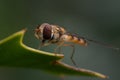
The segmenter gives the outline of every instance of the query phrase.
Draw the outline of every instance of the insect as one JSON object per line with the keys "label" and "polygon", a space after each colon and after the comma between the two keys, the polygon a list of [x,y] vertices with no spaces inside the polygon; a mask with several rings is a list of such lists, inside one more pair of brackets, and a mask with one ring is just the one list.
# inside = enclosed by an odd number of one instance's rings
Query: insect
{"label": "insect", "polygon": [[[65,44],[65,42],[69,42],[78,44],[83,46],[87,46],[88,42],[88,41],[101,44],[108,47],[113,48],[112,46],[102,43],[100,43],[100,42],[89,39],[82,37],[78,36],[75,34],[70,33],[65,30],[64,28],[57,25],[47,24],[49,23],[44,23],[42,24],[37,26],[37,28],[35,30],[35,36],[36,38],[41,40],[41,44],[40,47],[45,46],[47,46],[51,44],[57,44],[57,47],[55,49],[55,53],[58,48],[60,52],[61,45],[62,46],[71,46],[73,49],[71,57],[71,59],[74,65],[76,65],[75,61],[73,60],[73,56],[75,52],[75,48],[73,44]],[[119,48],[115,48],[113,49],[117,49]]]}

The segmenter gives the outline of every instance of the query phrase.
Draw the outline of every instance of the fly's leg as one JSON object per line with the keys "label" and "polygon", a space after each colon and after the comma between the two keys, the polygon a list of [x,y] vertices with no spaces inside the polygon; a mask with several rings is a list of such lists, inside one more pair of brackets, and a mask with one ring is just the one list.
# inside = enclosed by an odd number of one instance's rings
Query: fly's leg
{"label": "fly's leg", "polygon": [[58,45],[54,50],[56,56],[56,53],[61,53],[61,46],[63,46],[64,42],[60,42],[56,44]]}
{"label": "fly's leg", "polygon": [[74,56],[75,50],[75,46],[72,44],[65,44],[62,46],[68,46],[72,47],[72,52],[71,57],[70,57],[73,64],[77,67],[77,65],[73,58]]}
{"label": "fly's leg", "polygon": [[48,42],[45,43],[46,40],[42,40],[41,44],[39,45],[38,49],[40,49],[44,46],[47,46],[51,44],[52,43]]}
{"label": "fly's leg", "polygon": [[58,49],[58,53],[61,53],[61,45]]}
{"label": "fly's leg", "polygon": [[64,75],[60,75],[61,80],[65,80],[65,76]]}
{"label": "fly's leg", "polygon": [[38,49],[42,49],[40,48],[43,47],[45,43],[45,40],[42,40],[40,46],[39,44]]}
{"label": "fly's leg", "polygon": [[70,58],[73,64],[77,67],[77,65],[73,58],[74,56],[75,50],[75,46],[72,44],[64,44],[63,42],[59,44],[58,45],[55,49],[55,56],[58,49],[59,52],[61,52],[61,46],[68,46],[72,47],[72,53]]}

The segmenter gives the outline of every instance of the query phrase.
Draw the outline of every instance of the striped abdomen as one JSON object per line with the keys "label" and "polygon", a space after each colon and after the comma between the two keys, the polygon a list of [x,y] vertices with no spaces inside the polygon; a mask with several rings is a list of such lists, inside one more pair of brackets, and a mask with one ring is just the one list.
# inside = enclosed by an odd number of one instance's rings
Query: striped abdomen
{"label": "striped abdomen", "polygon": [[70,42],[78,44],[85,46],[87,46],[87,43],[85,39],[81,37],[75,36],[77,35],[69,34],[65,34],[61,36],[61,40],[65,41],[66,42]]}

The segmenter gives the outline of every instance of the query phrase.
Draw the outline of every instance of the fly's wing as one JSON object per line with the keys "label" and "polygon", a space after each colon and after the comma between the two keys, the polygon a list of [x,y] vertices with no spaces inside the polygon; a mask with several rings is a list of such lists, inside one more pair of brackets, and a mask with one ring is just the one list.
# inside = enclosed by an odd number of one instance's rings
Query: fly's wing
{"label": "fly's wing", "polygon": [[110,48],[117,50],[119,50],[120,48],[115,47],[111,45],[101,42],[94,40],[86,38],[85,37],[86,40],[91,42],[99,44],[104,46]]}
{"label": "fly's wing", "polygon": [[111,48],[117,50],[119,50],[120,48],[115,47],[111,45],[101,42],[95,40],[89,39],[85,37],[78,36],[77,34],[67,33],[65,34],[68,35],[70,39],[68,40],[70,41],[81,45],[86,46],[88,42],[91,42],[102,45],[106,47]]}

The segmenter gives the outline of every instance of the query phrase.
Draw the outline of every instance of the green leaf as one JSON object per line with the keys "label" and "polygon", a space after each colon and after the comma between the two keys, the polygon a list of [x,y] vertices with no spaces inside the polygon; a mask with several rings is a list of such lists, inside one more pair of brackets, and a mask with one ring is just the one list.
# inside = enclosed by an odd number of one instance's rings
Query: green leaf
{"label": "green leaf", "polygon": [[0,66],[15,67],[25,68],[38,69],[46,71],[57,74],[58,75],[69,75],[82,76],[97,77],[102,78],[106,78],[108,77],[104,75],[93,71],[79,68],[74,67],[66,64],[60,61],[64,56],[65,55],[60,54],[56,54],[43,51],[31,48],[27,46],[22,42],[24,34],[25,34],[26,30],[25,28],[24,30],[22,30],[18,32],[17,32],[10,36],[0,41]]}

